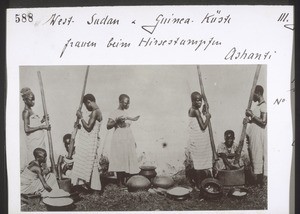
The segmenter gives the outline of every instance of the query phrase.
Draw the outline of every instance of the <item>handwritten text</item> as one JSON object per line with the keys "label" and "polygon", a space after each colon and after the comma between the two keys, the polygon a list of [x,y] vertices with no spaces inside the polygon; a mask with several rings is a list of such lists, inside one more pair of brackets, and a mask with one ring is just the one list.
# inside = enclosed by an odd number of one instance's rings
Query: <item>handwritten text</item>
{"label": "handwritten text", "polygon": [[166,17],[162,14],[159,14],[155,20],[155,23],[151,25],[144,25],[143,24],[142,29],[151,34],[153,34],[156,29],[159,25],[172,25],[170,24],[177,25],[187,25],[194,21],[187,17],[175,17],[173,13],[171,16],[172,17]]}
{"label": "handwritten text", "polygon": [[[251,60],[267,60],[271,59],[272,56],[271,51],[261,52],[256,52],[248,51],[246,48],[241,51],[239,49],[238,51],[236,47],[233,47],[226,55],[224,59],[227,60],[236,60],[241,59],[246,60],[244,59]],[[276,53],[276,51],[273,52]]]}
{"label": "handwritten text", "polygon": [[69,25],[74,22],[73,17],[74,16],[66,17],[62,17],[62,16],[58,14],[58,16],[55,12],[55,14],[52,14],[50,18],[47,20],[45,24],[48,23],[52,26],[57,25]]}
{"label": "handwritten text", "polygon": [[72,47],[81,48],[87,48],[91,47],[95,48],[97,44],[95,43],[97,42],[89,41],[72,41],[72,39],[69,39],[64,46],[60,55],[60,59],[62,57],[68,47],[74,48]]}

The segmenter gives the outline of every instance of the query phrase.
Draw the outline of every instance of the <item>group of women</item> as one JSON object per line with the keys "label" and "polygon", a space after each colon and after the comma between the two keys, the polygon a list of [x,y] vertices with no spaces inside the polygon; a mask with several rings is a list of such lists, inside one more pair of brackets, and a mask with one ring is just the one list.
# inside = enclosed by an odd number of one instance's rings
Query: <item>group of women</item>
{"label": "group of women", "polygon": [[[116,172],[119,185],[124,187],[126,178],[130,175],[138,173],[138,164],[136,150],[136,144],[130,127],[131,121],[137,121],[139,117],[129,117],[126,110],[130,107],[130,97],[124,93],[119,96],[119,105],[117,109],[110,114],[107,124],[107,129],[114,129],[114,132],[111,144],[111,155],[109,159],[109,171]],[[209,121],[211,117],[207,110],[208,106],[206,103],[202,106],[202,95],[198,92],[194,92],[191,96],[192,105],[187,115],[190,119],[189,128],[189,136],[186,153],[187,160],[185,161],[187,166],[199,172],[200,178],[201,179],[208,175],[213,165],[212,150],[209,141],[209,135],[207,129]],[[247,133],[249,141],[250,154],[254,173],[257,178],[257,182],[262,185],[263,183],[263,175],[267,175],[267,169],[266,165],[267,161],[267,141],[266,136],[267,114],[266,103],[263,96],[264,91],[262,86],[257,85],[254,92],[253,101],[258,104],[251,110],[246,110],[245,115],[244,123],[249,123]],[[44,131],[51,129],[50,125],[44,125],[45,117],[41,118],[33,112],[32,108],[35,102],[35,97],[30,88],[22,88],[21,93],[25,106],[22,114],[22,118],[24,122],[24,130],[26,134],[27,158],[28,163],[33,157],[33,153],[34,149],[39,148],[46,149]],[[201,106],[203,111],[200,111]]]}

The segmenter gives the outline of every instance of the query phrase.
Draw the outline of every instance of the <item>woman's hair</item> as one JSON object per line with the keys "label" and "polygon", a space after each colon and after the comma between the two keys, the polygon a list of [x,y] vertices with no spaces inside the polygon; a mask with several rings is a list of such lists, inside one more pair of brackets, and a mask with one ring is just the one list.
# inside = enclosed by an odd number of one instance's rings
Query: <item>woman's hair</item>
{"label": "woman's hair", "polygon": [[264,91],[263,87],[260,85],[256,85],[255,92],[256,93],[263,95]]}
{"label": "woman's hair", "polygon": [[194,101],[197,96],[200,96],[201,101],[202,99],[202,95],[198,92],[196,91],[192,93],[191,96],[191,101]]}
{"label": "woman's hair", "polygon": [[34,158],[35,156],[35,159],[43,155],[43,154],[47,154],[47,153],[44,149],[40,148],[36,148],[33,152]]}
{"label": "woman's hair", "polygon": [[69,134],[65,134],[63,137],[63,142],[65,143],[67,139],[71,139],[71,134],[67,133]]}
{"label": "woman's hair", "polygon": [[125,98],[131,99],[130,98],[127,94],[121,94],[119,97],[119,102],[123,101]]}
{"label": "woman's hair", "polygon": [[226,137],[229,135],[231,135],[234,139],[235,136],[234,131],[230,130],[226,130],[224,134],[225,138]]}
{"label": "woman's hair", "polygon": [[96,100],[94,96],[95,95],[90,94],[86,94],[83,98],[83,103],[85,103],[89,100],[93,102],[97,101]]}
{"label": "woman's hair", "polygon": [[30,95],[33,95],[33,93],[30,88],[26,87],[22,88],[20,92],[23,99],[24,100],[28,98],[29,98]]}

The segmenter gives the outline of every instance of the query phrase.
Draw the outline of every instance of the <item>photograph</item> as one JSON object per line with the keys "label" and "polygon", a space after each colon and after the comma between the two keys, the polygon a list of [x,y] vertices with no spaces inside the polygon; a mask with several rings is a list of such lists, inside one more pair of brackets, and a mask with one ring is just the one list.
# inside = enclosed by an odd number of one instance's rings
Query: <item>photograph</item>
{"label": "photograph", "polygon": [[155,65],[151,64],[127,65],[75,65],[19,65],[19,108],[19,154],[15,154],[20,162],[20,189],[20,210],[32,212],[63,211],[201,211],[222,210],[268,210],[268,170],[267,107],[268,87],[267,64],[185,64]]}

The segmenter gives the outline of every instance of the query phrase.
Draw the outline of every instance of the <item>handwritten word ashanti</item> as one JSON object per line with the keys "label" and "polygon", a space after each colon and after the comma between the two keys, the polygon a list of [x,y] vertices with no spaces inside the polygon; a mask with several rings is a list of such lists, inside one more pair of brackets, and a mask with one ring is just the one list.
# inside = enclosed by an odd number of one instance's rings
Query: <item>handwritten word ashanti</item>
{"label": "handwritten word ashanti", "polygon": [[276,51],[272,52],[271,51],[261,52],[256,52],[248,51],[246,48],[242,50],[237,50],[236,46],[235,48],[234,46],[227,54],[224,59],[227,60],[236,60],[241,59],[246,60],[244,59],[251,60],[267,60],[271,59],[272,55],[272,53],[276,54]]}

